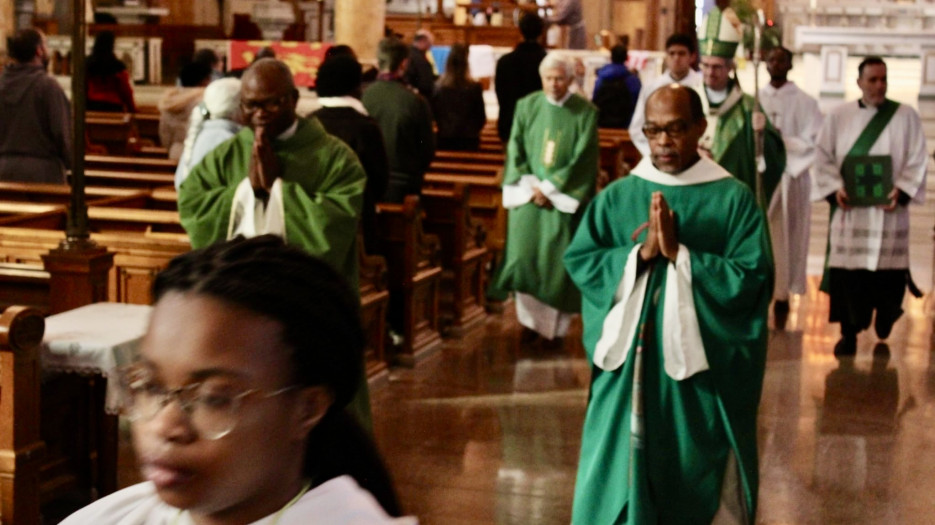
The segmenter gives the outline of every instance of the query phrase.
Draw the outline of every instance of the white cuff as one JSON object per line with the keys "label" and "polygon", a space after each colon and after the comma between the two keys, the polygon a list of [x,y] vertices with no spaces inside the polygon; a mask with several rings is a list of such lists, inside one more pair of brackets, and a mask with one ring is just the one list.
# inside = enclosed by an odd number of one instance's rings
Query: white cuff
{"label": "white cuff", "polygon": [[281,179],[277,178],[272,185],[269,198],[266,204],[256,198],[249,178],[245,178],[239,183],[232,201],[231,212],[229,220],[228,239],[241,235],[249,237],[266,234],[273,234],[285,238],[285,218]]}
{"label": "white cuff", "polygon": [[668,264],[664,305],[662,335],[662,349],[664,360],[664,368],[668,376],[677,381],[686,379],[699,372],[709,369],[702,340],[693,297],[690,252],[684,245],[680,245],[676,262]]}
{"label": "white cuff", "polygon": [[574,214],[577,210],[580,204],[579,200],[558,191],[551,181],[546,180],[541,182],[538,186],[540,190],[550,201],[555,208],[561,212],[569,214]]}
{"label": "white cuff", "polygon": [[533,188],[539,183],[538,178],[534,175],[527,174],[520,177],[519,181],[515,184],[503,186],[502,197],[502,206],[506,209],[512,209],[523,205],[531,201],[534,195]]}
{"label": "white cuff", "polygon": [[626,360],[634,338],[637,332],[648,281],[646,272],[637,276],[638,255],[642,244],[637,244],[629,253],[622,277],[614,298],[615,304],[604,319],[601,336],[596,345],[593,360],[594,364],[603,370],[612,371],[622,366]]}

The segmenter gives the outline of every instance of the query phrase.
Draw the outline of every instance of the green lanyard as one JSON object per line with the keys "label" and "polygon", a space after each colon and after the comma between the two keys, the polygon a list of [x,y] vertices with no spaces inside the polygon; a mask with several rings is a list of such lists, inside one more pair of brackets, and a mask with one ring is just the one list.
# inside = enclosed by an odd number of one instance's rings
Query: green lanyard
{"label": "green lanyard", "polygon": [[[277,525],[283,514],[299,500],[311,488],[311,481],[306,481],[301,490],[286,504],[273,515],[270,525]],[[170,525],[179,525],[182,515],[187,511],[179,510],[179,511],[173,520]]]}

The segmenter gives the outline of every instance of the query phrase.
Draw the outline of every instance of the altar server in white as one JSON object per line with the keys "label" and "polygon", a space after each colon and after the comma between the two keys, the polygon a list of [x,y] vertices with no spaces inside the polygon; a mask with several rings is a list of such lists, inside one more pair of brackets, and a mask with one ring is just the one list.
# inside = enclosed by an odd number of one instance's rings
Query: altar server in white
{"label": "altar server in white", "polygon": [[[862,93],[860,101],[843,103],[828,114],[819,134],[813,176],[812,200],[827,199],[832,207],[825,277],[821,288],[831,296],[829,321],[841,323],[842,337],[835,348],[836,355],[853,355],[856,351],[856,334],[870,325],[872,313],[876,309],[875,330],[880,339],[886,339],[902,311],[901,306],[907,284],[913,293],[920,295],[909,277],[909,222],[908,203],[923,203],[925,187],[927,158],[925,138],[918,113],[912,108],[886,99],[887,69],[885,62],[878,57],[869,57],[860,62],[858,83]],[[887,178],[892,180],[892,189],[884,194],[881,204],[856,206],[862,196],[846,189],[843,173],[875,175],[882,187],[888,187]],[[869,196],[877,192],[876,182],[861,182],[859,192]]]}
{"label": "altar server in white", "polygon": [[775,47],[767,55],[767,69],[771,78],[770,83],[760,89],[759,100],[763,110],[775,128],[781,133],[786,152],[786,164],[779,188],[773,195],[768,214],[776,271],[774,291],[774,314],[776,328],[784,328],[789,310],[789,298],[791,294],[804,294],[806,290],[806,273],[811,211],[809,195],[811,187],[809,172],[815,158],[815,141],[823,120],[816,100],[808,95],[786,77],[792,66],[792,53],[785,48]]}
{"label": "altar server in white", "polygon": [[638,97],[629,129],[631,140],[645,158],[650,154],[649,142],[642,130],[645,120],[645,107],[648,97],[661,87],[675,83],[700,90],[703,84],[703,74],[691,68],[697,59],[697,49],[694,35],[676,33],[668,37],[666,41],[666,55],[665,59],[666,69],[660,76],[644,85]]}

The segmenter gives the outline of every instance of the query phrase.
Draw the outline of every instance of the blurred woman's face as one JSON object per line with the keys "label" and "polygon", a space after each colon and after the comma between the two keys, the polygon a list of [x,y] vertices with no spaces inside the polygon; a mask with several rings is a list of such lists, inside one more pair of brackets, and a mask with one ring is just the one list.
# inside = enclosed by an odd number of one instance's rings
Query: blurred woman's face
{"label": "blurred woman's face", "polygon": [[138,410],[132,427],[134,443],[144,478],[154,483],[159,497],[171,506],[223,521],[249,523],[275,512],[298,492],[302,484],[302,466],[306,436],[327,408],[326,395],[319,388],[296,388],[288,349],[282,340],[281,324],[247,310],[204,295],[170,292],[156,304],[141,349],[141,361],[128,376],[133,378],[135,407],[151,407]]}

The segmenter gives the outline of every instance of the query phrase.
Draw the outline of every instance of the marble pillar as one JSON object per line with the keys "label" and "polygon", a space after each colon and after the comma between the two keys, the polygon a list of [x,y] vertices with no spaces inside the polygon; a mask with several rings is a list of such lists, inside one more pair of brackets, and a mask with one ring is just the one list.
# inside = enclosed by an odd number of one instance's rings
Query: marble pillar
{"label": "marble pillar", "polygon": [[7,51],[7,37],[11,37],[14,32],[14,0],[0,0],[0,58],[6,57]]}
{"label": "marble pillar", "polygon": [[362,62],[375,62],[378,43],[383,37],[386,9],[386,0],[341,0],[335,3],[334,25],[335,29],[335,43],[350,45],[355,51]]}

